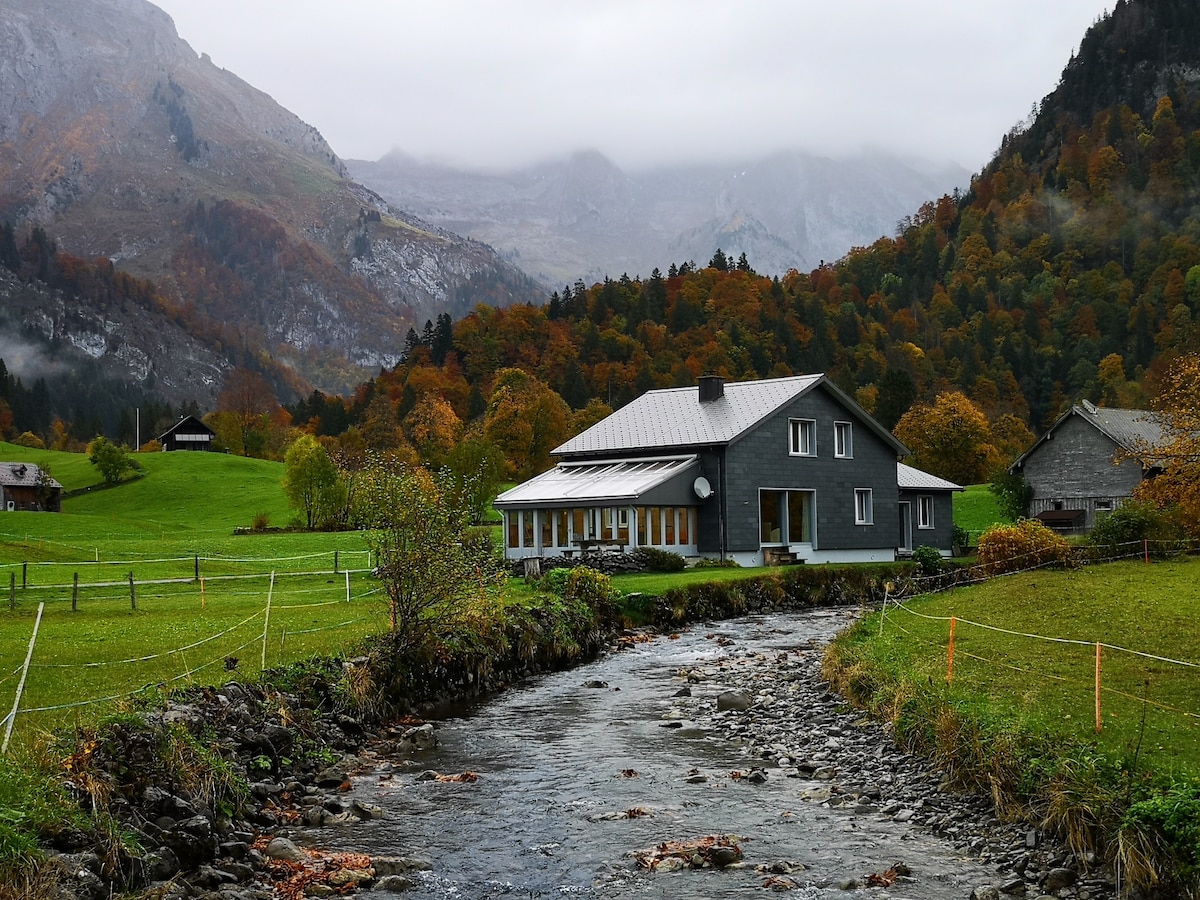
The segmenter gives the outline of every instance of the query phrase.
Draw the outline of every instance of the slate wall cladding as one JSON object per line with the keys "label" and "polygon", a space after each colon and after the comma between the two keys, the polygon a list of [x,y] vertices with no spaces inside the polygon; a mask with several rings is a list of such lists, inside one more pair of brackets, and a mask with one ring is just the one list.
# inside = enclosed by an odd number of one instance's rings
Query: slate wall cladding
{"label": "slate wall cladding", "polygon": [[[925,545],[932,546],[942,550],[951,550],[953,541],[953,496],[951,492],[939,491],[904,490],[899,492],[899,502],[909,502],[912,527],[912,549]],[[918,505],[920,496],[933,496],[933,529],[918,528]],[[898,533],[897,544],[901,540]]]}
{"label": "slate wall cladding", "polygon": [[1021,471],[1032,492],[1031,513],[1054,508],[1055,501],[1062,501],[1065,509],[1089,509],[1088,527],[1094,524],[1091,510],[1096,499],[1110,500],[1116,503],[1129,497],[1142,478],[1142,466],[1135,460],[1116,461],[1117,445],[1108,437],[1078,415],[1072,415],[1056,429],[1051,439],[1043,442],[1025,460]]}
{"label": "slate wall cladding", "polygon": [[[789,403],[727,448],[725,467],[727,524],[727,549],[732,552],[754,551],[759,548],[759,488],[814,490],[814,549],[854,550],[897,547],[899,536],[895,451],[820,387]],[[815,419],[815,457],[789,456],[788,422],[793,418]],[[834,458],[834,422],[853,421],[853,458]],[[855,488],[872,488],[873,525],[855,525]]]}

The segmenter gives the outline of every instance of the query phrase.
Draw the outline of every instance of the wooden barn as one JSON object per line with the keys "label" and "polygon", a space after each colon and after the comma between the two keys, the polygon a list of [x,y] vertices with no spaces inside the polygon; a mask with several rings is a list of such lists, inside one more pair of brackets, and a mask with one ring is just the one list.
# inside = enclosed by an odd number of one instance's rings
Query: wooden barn
{"label": "wooden barn", "polygon": [[0,511],[38,511],[61,512],[62,485],[37,465],[23,462],[1,462],[0,467]]}

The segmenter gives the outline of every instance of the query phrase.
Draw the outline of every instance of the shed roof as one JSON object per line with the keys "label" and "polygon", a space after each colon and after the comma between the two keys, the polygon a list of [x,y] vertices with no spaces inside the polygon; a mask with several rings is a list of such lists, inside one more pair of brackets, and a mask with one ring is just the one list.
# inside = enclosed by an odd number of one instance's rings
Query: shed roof
{"label": "shed roof", "polygon": [[903,463],[897,463],[897,475],[898,489],[903,490],[950,491],[964,491],[964,487]]}
{"label": "shed roof", "polygon": [[190,433],[205,433],[215,437],[215,431],[200,419],[193,415],[187,415],[180,419],[158,437],[160,443],[177,432]]}
{"label": "shed roof", "polygon": [[503,509],[530,506],[553,506],[558,507],[613,502],[632,503],[650,490],[679,477],[693,479],[699,472],[698,459],[694,454],[689,456],[591,462],[561,462],[554,468],[500,494],[495,501],[497,508]]}
{"label": "shed roof", "polygon": [[901,455],[906,455],[908,450],[853,400],[821,373],[755,381],[725,383],[719,399],[701,401],[698,386],[649,391],[554,450],[555,456],[575,456],[652,451],[726,445],[737,439],[759,422],[795,398],[819,387],[823,388]]}
{"label": "shed roof", "polygon": [[[0,485],[7,487],[38,487],[41,482],[42,472],[41,468],[34,464],[23,462],[0,462]],[[61,489],[62,485],[52,477],[47,476],[46,484],[51,487]]]}

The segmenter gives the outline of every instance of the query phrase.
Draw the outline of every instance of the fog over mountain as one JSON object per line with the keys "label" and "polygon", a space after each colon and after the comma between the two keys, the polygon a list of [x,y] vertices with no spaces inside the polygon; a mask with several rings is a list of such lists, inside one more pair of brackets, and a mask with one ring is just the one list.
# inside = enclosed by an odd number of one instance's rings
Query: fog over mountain
{"label": "fog over mountain", "polygon": [[957,164],[924,162],[877,153],[832,158],[802,151],[781,153],[735,165],[702,164],[657,167],[628,173],[594,150],[542,165],[499,173],[484,173],[421,162],[397,152],[375,162],[347,160],[351,174],[397,206],[444,228],[488,243],[530,275],[555,288],[581,277],[589,284],[606,276],[643,275],[687,260],[705,264],[718,248],[736,260],[743,252],[754,269],[765,274],[782,274],[792,268],[805,271],[895,231],[896,223],[926,202],[968,184],[969,173]]}

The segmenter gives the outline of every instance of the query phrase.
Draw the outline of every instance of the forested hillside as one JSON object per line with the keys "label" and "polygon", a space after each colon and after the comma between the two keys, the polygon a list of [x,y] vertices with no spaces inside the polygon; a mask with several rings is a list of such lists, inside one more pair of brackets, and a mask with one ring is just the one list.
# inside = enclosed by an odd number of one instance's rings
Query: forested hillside
{"label": "forested hillside", "polygon": [[689,384],[702,372],[740,379],[825,371],[891,428],[912,404],[954,389],[968,395],[992,422],[1013,415],[1038,431],[1081,396],[1104,404],[1142,405],[1170,359],[1197,344],[1196,314],[1200,288],[1200,72],[1191,65],[1200,53],[1200,9],[1178,0],[1125,0],[1089,31],[1056,90],[1044,100],[1030,122],[1006,136],[997,155],[964,194],[927,202],[886,236],[835,263],[774,279],[757,276],[744,258],[735,263],[719,252],[705,267],[685,263],[641,281],[623,278],[589,286],[579,282],[551,296],[545,307],[481,308],[457,323],[429,324],[424,335],[411,334],[408,360],[370,382],[337,414],[317,395],[293,411],[299,424],[318,414],[320,432],[334,433],[353,423],[378,425],[383,405],[371,399],[386,395],[401,436],[417,446],[415,422],[428,420],[431,396],[445,401],[438,414],[449,431],[496,415],[498,372],[519,368],[578,412],[592,402],[616,407],[650,388]]}

